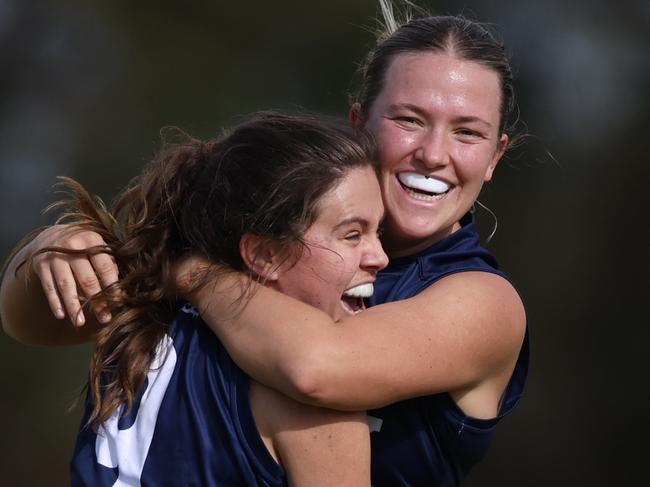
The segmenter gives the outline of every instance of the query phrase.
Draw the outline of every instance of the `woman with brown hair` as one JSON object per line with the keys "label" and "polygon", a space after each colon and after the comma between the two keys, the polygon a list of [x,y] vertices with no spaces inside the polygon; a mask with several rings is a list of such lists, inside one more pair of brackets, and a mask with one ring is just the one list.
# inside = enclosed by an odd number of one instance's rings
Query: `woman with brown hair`
{"label": "woman with brown hair", "polygon": [[[238,126],[219,139],[204,143],[194,140],[167,147],[119,198],[111,212],[96,202],[76,182],[66,181],[75,198],[67,202],[73,231],[95,232],[105,244],[79,253],[63,248],[43,248],[38,255],[53,251],[67,257],[105,252],[115,260],[122,278],[91,298],[88,304],[108,303],[113,315],[110,323],[100,327],[90,322],[81,330],[94,341],[86,409],[72,462],[72,485],[193,485],[216,486],[245,485],[370,485],[369,436],[365,413],[346,413],[302,404],[249,379],[232,361],[225,349],[191,306],[178,300],[173,264],[190,249],[212,263],[190,284],[195,290],[234,271],[249,276],[252,281],[239,289],[238,304],[224,311],[224,316],[235,316],[253,295],[253,283],[282,292],[322,310],[336,320],[359,310],[361,298],[371,296],[376,273],[388,263],[377,236],[383,208],[369,139],[312,118],[264,114]],[[80,338],[72,328],[61,328],[55,341],[66,342]],[[10,306],[3,306],[3,323],[12,322]],[[29,266],[9,270],[22,279]],[[19,289],[14,289],[13,299],[24,299]]]}

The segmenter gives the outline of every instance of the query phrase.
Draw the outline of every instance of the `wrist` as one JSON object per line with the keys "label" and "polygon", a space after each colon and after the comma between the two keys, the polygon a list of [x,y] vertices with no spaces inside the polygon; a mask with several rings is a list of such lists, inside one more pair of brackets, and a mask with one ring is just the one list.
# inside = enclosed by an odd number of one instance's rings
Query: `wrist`
{"label": "wrist", "polygon": [[248,276],[240,272],[225,268],[212,268],[204,270],[205,276],[199,276],[194,290],[184,296],[200,310],[213,309],[223,313],[238,305],[243,304],[247,301],[246,297],[250,291],[252,291],[256,285]]}

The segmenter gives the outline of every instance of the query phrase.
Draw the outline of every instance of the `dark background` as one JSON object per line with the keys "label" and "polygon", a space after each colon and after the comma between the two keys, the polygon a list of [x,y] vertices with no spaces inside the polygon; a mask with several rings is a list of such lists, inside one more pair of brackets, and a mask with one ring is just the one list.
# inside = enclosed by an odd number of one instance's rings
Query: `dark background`
{"label": "dark background", "polygon": [[[650,113],[650,1],[432,1],[425,4],[437,13],[460,13],[498,25],[511,53],[522,116],[532,137],[499,168],[481,200],[498,215],[499,229],[490,246],[525,298],[534,346],[528,391],[516,412],[502,423],[488,458],[469,475],[468,486],[563,486],[648,485],[647,454],[648,418],[647,342],[648,244],[645,237]],[[178,125],[194,135],[206,138],[255,110],[305,108],[344,116],[355,66],[373,42],[374,0],[261,1],[49,1],[0,0],[0,256],[6,256],[15,242],[29,230],[52,220],[39,211],[54,199],[51,187],[57,174],[72,176],[109,201],[157,150],[161,126]],[[22,347],[4,336],[0,336],[0,469],[3,486],[64,485],[81,409],[68,411],[85,380],[89,348],[48,349]],[[493,222],[482,210],[477,217],[487,234]]]}

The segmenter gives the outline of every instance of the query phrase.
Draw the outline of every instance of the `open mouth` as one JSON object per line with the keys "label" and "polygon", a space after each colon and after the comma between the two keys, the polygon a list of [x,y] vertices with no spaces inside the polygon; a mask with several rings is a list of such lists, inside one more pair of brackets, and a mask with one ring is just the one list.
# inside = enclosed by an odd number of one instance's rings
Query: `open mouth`
{"label": "open mouth", "polygon": [[341,298],[341,305],[346,312],[350,314],[356,314],[366,309],[363,299],[371,297],[374,291],[374,287],[372,283],[365,283],[346,290]]}
{"label": "open mouth", "polygon": [[416,199],[423,201],[433,201],[438,200],[445,196],[450,191],[450,184],[435,178],[426,176],[415,172],[402,172],[397,175],[398,180],[404,190],[411,196]]}

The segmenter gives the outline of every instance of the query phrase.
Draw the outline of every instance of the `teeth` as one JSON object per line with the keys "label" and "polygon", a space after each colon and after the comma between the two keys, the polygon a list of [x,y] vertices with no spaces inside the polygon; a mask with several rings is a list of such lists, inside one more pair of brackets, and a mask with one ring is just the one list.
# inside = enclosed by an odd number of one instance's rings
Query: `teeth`
{"label": "teeth", "polygon": [[445,194],[431,194],[433,195],[418,192],[407,187],[405,187],[406,192],[412,197],[419,200],[426,201],[433,201],[441,199]]}
{"label": "teeth", "polygon": [[372,283],[365,283],[367,284],[362,284],[349,289],[344,292],[344,295],[348,297],[359,298],[367,298],[372,296],[374,291],[374,287]]}
{"label": "teeth", "polygon": [[449,185],[443,181],[414,172],[403,172],[398,174],[398,178],[402,184],[410,188],[435,194],[439,194],[444,193],[449,190]]}

